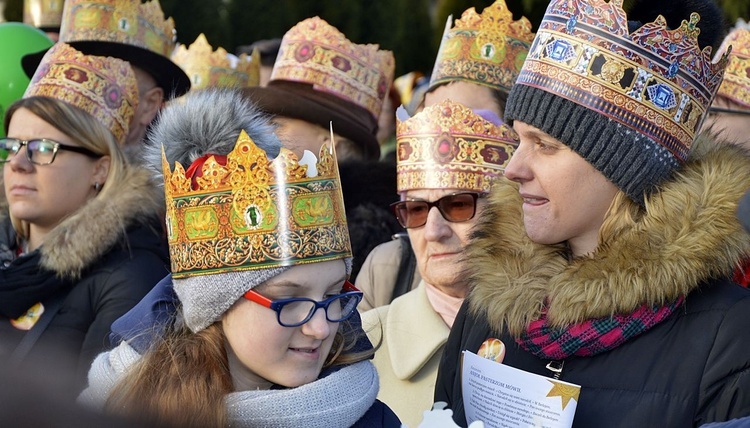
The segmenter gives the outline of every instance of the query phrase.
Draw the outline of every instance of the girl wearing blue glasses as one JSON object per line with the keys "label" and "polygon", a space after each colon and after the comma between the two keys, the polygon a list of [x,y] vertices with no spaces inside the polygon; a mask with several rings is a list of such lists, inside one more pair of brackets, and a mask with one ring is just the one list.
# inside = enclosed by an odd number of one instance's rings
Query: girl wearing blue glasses
{"label": "girl wearing blue glasses", "polygon": [[[309,426],[332,427],[401,425],[395,415],[376,398],[379,387],[376,371],[369,360],[374,351],[360,326],[356,309],[362,294],[346,281],[351,269],[351,255],[335,156],[325,145],[317,157],[308,151],[299,162],[291,152],[281,148],[270,123],[236,92],[208,90],[189,94],[163,111],[151,135],[150,163],[163,170],[172,276],[153,290],[167,297],[147,300],[112,327],[119,333],[124,322],[130,329],[116,348],[99,356],[90,370],[89,387],[78,400],[111,412],[171,426]],[[139,323],[155,317],[152,310],[161,304],[176,305],[176,310],[164,312],[145,329]]]}

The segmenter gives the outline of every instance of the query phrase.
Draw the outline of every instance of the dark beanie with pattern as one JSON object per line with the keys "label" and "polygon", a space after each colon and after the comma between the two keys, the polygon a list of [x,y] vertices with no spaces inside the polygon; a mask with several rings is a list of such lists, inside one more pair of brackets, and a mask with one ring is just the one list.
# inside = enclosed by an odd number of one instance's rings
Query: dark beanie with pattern
{"label": "dark beanie with pattern", "polygon": [[[518,120],[535,127],[564,143],[584,158],[633,200],[642,205],[645,197],[672,174],[687,158],[692,141],[720,83],[726,61],[712,65],[710,50],[700,51],[697,22],[703,26],[720,24],[721,14],[704,13],[705,17],[685,11],[676,30],[668,28],[667,22],[673,22],[676,17],[660,18],[645,25],[628,21],[622,8],[622,0],[553,0],[549,6],[518,79],[510,92],[505,112],[506,122]],[[675,11],[676,1],[668,10],[676,14],[690,6],[688,1]]]}

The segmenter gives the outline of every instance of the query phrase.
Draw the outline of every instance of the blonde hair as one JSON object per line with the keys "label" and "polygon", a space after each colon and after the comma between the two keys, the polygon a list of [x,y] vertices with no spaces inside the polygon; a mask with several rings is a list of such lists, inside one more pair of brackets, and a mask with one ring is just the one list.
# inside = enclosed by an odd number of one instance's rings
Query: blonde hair
{"label": "blonde hair", "polygon": [[[113,389],[106,403],[106,410],[147,423],[170,427],[215,427],[226,426],[228,421],[227,410],[224,404],[224,397],[234,390],[225,346],[226,338],[220,321],[194,334],[183,322],[175,321],[163,338],[158,341]],[[359,337],[365,333],[350,322],[346,321],[340,324],[324,367],[349,364],[367,359],[373,355],[374,349],[361,352],[353,352]],[[178,313],[177,320],[182,316]]]}
{"label": "blonde hair", "polygon": [[[60,100],[46,97],[35,96],[16,101],[11,105],[6,114],[4,125],[6,133],[14,113],[23,107],[71,138],[80,146],[102,155],[110,157],[109,172],[106,180],[96,198],[108,198],[113,196],[118,190],[124,180],[126,166],[126,160],[112,132],[89,114],[78,108]],[[11,213],[10,217],[15,230],[21,239],[28,239],[29,233],[29,223],[16,218]]]}

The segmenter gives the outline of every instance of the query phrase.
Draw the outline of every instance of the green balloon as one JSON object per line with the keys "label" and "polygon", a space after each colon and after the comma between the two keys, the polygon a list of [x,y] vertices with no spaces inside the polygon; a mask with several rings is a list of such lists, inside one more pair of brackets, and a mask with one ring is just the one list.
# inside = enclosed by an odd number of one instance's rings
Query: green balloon
{"label": "green balloon", "polygon": [[11,104],[22,97],[30,81],[24,72],[21,63],[21,58],[26,55],[47,49],[55,43],[42,31],[32,26],[18,22],[0,23],[0,137],[5,136],[4,123],[5,112]]}

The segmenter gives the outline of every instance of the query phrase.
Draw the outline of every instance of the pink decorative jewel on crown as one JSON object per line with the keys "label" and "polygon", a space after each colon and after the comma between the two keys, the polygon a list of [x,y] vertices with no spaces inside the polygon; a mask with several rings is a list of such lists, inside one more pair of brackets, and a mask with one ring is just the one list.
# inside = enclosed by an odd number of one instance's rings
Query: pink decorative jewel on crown
{"label": "pink decorative jewel on crown", "polygon": [[695,12],[676,29],[670,30],[662,16],[630,33],[626,15],[622,7],[623,0],[552,0],[548,7],[528,56],[516,83],[537,88],[567,99],[623,124],[645,135],[664,146],[680,161],[685,161],[696,133],[720,84],[727,61],[725,55],[716,63],[711,62],[711,48],[699,49],[697,37],[700,31],[696,25],[700,18]]}

